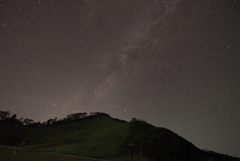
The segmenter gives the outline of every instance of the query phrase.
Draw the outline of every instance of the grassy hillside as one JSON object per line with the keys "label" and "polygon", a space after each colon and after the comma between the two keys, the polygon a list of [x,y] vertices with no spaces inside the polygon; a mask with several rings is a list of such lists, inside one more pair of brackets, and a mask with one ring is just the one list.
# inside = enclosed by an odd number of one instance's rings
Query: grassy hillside
{"label": "grassy hillside", "polygon": [[50,127],[38,128],[32,128],[26,131],[30,134],[26,134],[27,141],[26,143],[31,146],[25,146],[32,149],[32,148],[40,150],[58,152],[62,153],[69,154],[99,158],[113,157],[117,155],[121,151],[123,144],[126,140],[127,135],[129,131],[129,124],[112,120],[109,116],[100,116],[95,118],[89,118],[78,121],[55,126]]}
{"label": "grassy hillside", "polygon": [[54,152],[68,154],[91,157],[98,158],[110,158],[118,156],[122,152],[124,145],[126,141],[127,134],[129,133],[129,123],[115,120],[108,116],[101,116],[97,117],[92,117],[86,118],[81,120],[49,127],[39,127],[35,128],[25,127],[17,127],[5,125],[1,126],[1,131],[4,131],[4,135],[2,132],[1,143],[3,144],[10,143],[10,145],[19,145],[26,137],[26,144],[24,148],[40,151]]}
{"label": "grassy hillside", "polygon": [[14,147],[4,146],[1,145],[0,148],[0,161],[103,161],[105,160],[87,158],[76,156],[61,154],[57,153],[39,152],[26,150]]}
{"label": "grassy hillside", "polygon": [[[134,119],[130,122],[131,123],[114,119],[107,115],[100,115],[102,116],[91,117],[87,117],[83,119],[69,122],[47,127],[8,126],[10,125],[1,124],[0,129],[0,144],[19,146],[22,141],[26,138],[26,143],[19,155],[13,155],[13,151],[12,148],[0,146],[0,152],[2,157],[10,157],[10,159],[0,159],[1,160],[14,160],[18,157],[23,160],[24,157],[29,156],[35,157],[39,160],[49,160],[43,157],[48,157],[54,153],[57,159],[58,155],[62,161],[64,157],[70,157],[66,155],[60,156],[60,154],[64,154],[101,159],[116,160],[129,160],[130,156],[130,148],[126,145],[132,140],[134,145],[132,148],[133,160],[143,161],[152,160],[150,161],[173,160],[184,161],[188,160],[201,161],[218,161],[222,160],[227,161],[236,161],[239,159],[212,152],[208,152],[200,150],[191,143],[169,130],[164,128],[157,128],[141,120]],[[66,160],[76,159],[75,157]]]}

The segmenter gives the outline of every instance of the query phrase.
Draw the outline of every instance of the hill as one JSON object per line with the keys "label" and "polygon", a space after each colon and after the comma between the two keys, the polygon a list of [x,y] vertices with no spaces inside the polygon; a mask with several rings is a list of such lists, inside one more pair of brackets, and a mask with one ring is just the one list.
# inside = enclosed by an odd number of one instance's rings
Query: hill
{"label": "hill", "polygon": [[[1,123],[0,130],[1,131],[0,138],[0,144],[16,146],[18,145],[26,138],[24,149],[33,152],[46,152],[76,155],[78,156],[114,160],[129,160],[130,156],[130,148],[131,148],[133,160],[150,160],[152,161],[169,160],[188,161],[186,160],[203,161],[236,161],[240,159],[236,158],[227,155],[220,154],[210,151],[205,151],[201,150],[188,141],[169,130],[164,128],[159,128],[151,125],[142,120],[132,119],[131,122],[127,122],[112,118],[106,114],[102,114],[97,116],[91,116],[78,120],[56,124],[51,126],[38,127],[20,126],[14,126]],[[131,142],[133,146],[129,147]]]}
{"label": "hill", "polygon": [[31,151],[16,147],[14,147],[4,146],[0,145],[0,161],[104,161],[104,160],[88,158],[77,156],[68,155],[64,154],[56,153],[43,152]]}
{"label": "hill", "polygon": [[76,121],[68,122],[63,124],[47,127],[18,127],[6,125],[1,126],[1,131],[5,131],[1,135],[0,144],[11,145],[18,145],[26,138],[26,144],[25,148],[38,150],[39,151],[48,151],[69,154],[98,158],[102,158],[115,156],[119,151],[119,149],[123,143],[124,145],[129,129],[129,123],[121,121],[117,121],[113,119],[107,115],[103,115],[98,117],[90,117]]}

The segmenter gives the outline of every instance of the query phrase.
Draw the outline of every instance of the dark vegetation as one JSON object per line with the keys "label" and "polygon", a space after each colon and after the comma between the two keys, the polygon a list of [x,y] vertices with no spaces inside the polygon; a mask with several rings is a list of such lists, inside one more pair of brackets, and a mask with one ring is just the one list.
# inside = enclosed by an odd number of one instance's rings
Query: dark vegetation
{"label": "dark vegetation", "polygon": [[[81,120],[85,118],[93,118],[99,116],[109,116],[109,115],[104,113],[98,112],[93,112],[89,114],[88,116],[86,112],[82,113],[77,113],[71,114],[66,117],[62,119],[58,119],[57,117],[49,119],[47,121],[40,123],[42,122],[35,122],[31,119],[25,118],[27,119],[22,118],[22,117],[18,119],[16,118],[16,114],[15,114],[11,116],[10,112],[8,111],[0,111],[0,123],[1,123],[13,126],[18,126],[37,127],[45,127],[57,125],[67,123]],[[123,120],[118,120],[120,121],[122,121]],[[115,119],[117,120],[119,119]]]}
{"label": "dark vegetation", "polygon": [[69,115],[65,118],[61,119],[54,118],[42,123],[40,122],[35,122],[30,119],[16,118],[16,115],[12,115],[7,111],[0,111],[0,144],[11,146],[19,146],[25,138],[26,140],[25,145],[23,149],[33,152],[52,152],[60,154],[68,154],[94,158],[117,160],[130,160],[130,150],[129,143],[132,143],[131,151],[132,151],[133,160],[170,161],[193,161],[239,161],[239,158],[217,153],[212,151],[200,150],[191,143],[169,130],[164,128],[158,128],[145,122],[145,121],[134,118],[129,122],[124,121],[112,118],[107,114],[98,112],[90,113],[90,116],[86,113],[77,113]]}

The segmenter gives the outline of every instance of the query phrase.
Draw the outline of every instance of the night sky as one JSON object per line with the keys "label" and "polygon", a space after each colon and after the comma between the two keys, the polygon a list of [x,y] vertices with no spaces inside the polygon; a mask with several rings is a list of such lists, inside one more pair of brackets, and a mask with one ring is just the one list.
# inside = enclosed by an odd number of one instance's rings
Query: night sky
{"label": "night sky", "polygon": [[0,0],[0,100],[0,111],[7,111],[20,117],[27,118],[42,122],[55,117],[62,118],[70,114],[80,112],[102,112],[107,113],[113,117],[128,121],[135,117],[146,121],[155,126],[168,128],[200,148],[240,157],[240,0],[234,0],[78,0]]}

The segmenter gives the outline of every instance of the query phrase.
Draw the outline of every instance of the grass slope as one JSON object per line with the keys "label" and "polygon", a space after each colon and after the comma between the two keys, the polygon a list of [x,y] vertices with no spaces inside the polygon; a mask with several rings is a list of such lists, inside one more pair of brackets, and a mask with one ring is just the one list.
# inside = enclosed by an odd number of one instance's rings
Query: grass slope
{"label": "grass slope", "polygon": [[[32,151],[21,149],[14,147],[4,146],[0,145],[0,161],[103,161],[105,160],[87,158],[76,156],[67,155],[63,154],[56,153],[40,152]],[[18,151],[15,155],[14,152],[17,150]]]}
{"label": "grass slope", "polygon": [[[114,119],[107,115],[100,115],[102,116],[89,117],[79,120],[48,127],[19,127],[0,124],[0,144],[19,146],[25,137],[26,139],[26,144],[23,149],[20,149],[20,153],[17,155],[12,154],[14,150],[10,147],[0,146],[0,161],[5,160],[40,160],[69,160],[67,161],[76,160],[93,160],[86,158],[80,158],[76,156],[102,159],[115,160],[129,160],[130,148],[126,145],[130,141],[134,141],[134,147],[132,148],[133,156],[133,160],[143,161],[152,160],[150,161],[171,160],[175,160],[184,161],[188,160],[203,161],[214,161],[219,160],[230,161],[236,161],[238,158],[231,158],[214,153],[205,152],[197,148],[191,143],[169,130],[164,128],[158,128],[149,124],[144,121],[133,119],[130,123]],[[54,154],[54,158],[50,156]]]}
{"label": "grass slope", "polygon": [[86,118],[81,120],[72,122],[49,127],[40,127],[36,128],[24,127],[16,127],[4,125],[0,127],[4,133],[2,133],[1,140],[2,143],[10,141],[16,143],[11,145],[19,145],[25,137],[26,139],[26,144],[25,148],[40,151],[54,152],[75,155],[97,158],[109,158],[116,157],[120,152],[126,141],[127,134],[129,133],[129,123],[122,121],[115,120],[110,117],[106,115],[107,116],[102,116]]}

